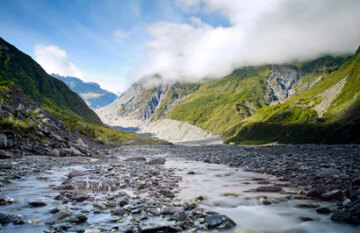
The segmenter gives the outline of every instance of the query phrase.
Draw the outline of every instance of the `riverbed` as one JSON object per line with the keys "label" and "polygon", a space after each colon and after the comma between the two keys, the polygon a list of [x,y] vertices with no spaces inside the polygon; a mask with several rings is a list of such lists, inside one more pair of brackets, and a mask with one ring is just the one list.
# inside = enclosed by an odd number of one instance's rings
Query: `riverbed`
{"label": "riverbed", "polygon": [[[336,202],[313,200],[306,196],[304,190],[306,186],[299,185],[284,177],[250,171],[245,167],[239,167],[193,160],[172,152],[177,148],[166,149],[141,147],[111,149],[103,159],[78,158],[50,158],[32,157],[11,161],[14,168],[8,172],[10,183],[0,188],[1,198],[9,201],[0,206],[0,212],[10,216],[11,221],[3,225],[3,232],[115,232],[173,232],[177,231],[200,232],[244,232],[261,233],[282,232],[286,233],[299,232],[309,233],[316,232],[360,232],[360,226],[332,221],[331,213],[319,214],[316,209],[324,208],[334,212],[340,210]],[[80,178],[96,180],[94,184],[87,183],[82,191],[80,183],[73,187],[65,186],[71,184],[69,174],[75,170]],[[235,223],[212,227],[205,221],[208,216],[226,216]],[[39,202],[45,205],[31,206],[31,202]],[[104,183],[109,184],[109,190],[103,188]],[[181,148],[177,153],[182,153],[188,149]],[[61,213],[65,218],[58,218]]]}

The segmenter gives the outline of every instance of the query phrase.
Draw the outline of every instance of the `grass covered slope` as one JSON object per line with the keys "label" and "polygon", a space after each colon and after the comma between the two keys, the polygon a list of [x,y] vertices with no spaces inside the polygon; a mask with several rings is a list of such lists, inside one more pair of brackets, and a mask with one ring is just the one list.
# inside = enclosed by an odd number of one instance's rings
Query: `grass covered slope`
{"label": "grass covered slope", "polygon": [[[354,56],[346,60],[338,70],[333,70],[329,64],[330,69],[322,73],[321,79],[308,89],[281,104],[265,107],[260,109],[252,116],[242,121],[237,125],[225,133],[226,137],[225,142],[229,143],[246,144],[260,144],[272,142],[289,143],[360,143],[360,67],[360,54],[359,49]],[[316,69],[308,72],[317,72]]]}
{"label": "grass covered slope", "polygon": [[23,53],[13,46],[1,38],[0,39],[0,81],[12,81],[25,94],[33,101],[39,102],[43,107],[52,111],[73,117],[89,123],[102,124],[101,120],[98,117],[77,94],[72,91],[61,81],[56,79],[49,75],[29,56]]}
{"label": "grass covered slope", "polygon": [[222,133],[229,127],[235,124],[254,113],[257,109],[266,105],[266,99],[270,94],[266,87],[266,78],[269,73],[269,66],[251,67],[237,70],[230,75],[210,83],[202,85],[199,90],[181,102],[171,111],[166,116],[168,118],[181,121],[185,121],[189,123],[210,131],[216,134]]}
{"label": "grass covered slope", "polygon": [[[11,104],[16,108],[24,108],[24,103],[33,102],[38,102],[42,108],[64,122],[67,129],[86,135],[94,141],[107,145],[126,144],[162,144],[167,142],[148,136],[135,134],[113,129],[103,125],[101,121],[98,117],[86,104],[79,96],[68,88],[65,83],[47,74],[32,58],[18,50],[16,48],[0,38],[0,104],[7,105]],[[25,133],[36,141],[38,137],[36,135],[38,128],[41,127],[41,122],[34,118],[32,110],[26,111],[28,118],[24,119],[18,116],[16,112],[3,115],[0,115],[0,128],[3,132],[14,133]],[[11,93],[16,93],[16,95],[11,95]]]}

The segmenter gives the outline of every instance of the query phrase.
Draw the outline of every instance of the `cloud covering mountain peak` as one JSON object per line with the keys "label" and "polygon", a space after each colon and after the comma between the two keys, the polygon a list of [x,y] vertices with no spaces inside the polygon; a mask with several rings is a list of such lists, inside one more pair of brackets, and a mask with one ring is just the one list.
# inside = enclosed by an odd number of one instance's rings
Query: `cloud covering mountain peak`
{"label": "cloud covering mountain peak", "polygon": [[228,20],[229,25],[223,26],[214,26],[197,17],[191,17],[188,23],[159,22],[149,27],[148,31],[151,39],[147,44],[148,51],[146,63],[134,73],[136,79],[146,76],[157,74],[166,79],[175,80],[190,80],[195,81],[204,78],[217,78],[229,74],[236,68],[249,65],[257,65],[267,63],[280,63],[297,60],[304,60],[327,54],[341,54],[353,52],[360,43],[360,2],[355,0],[340,1],[332,0],[301,1],[295,0],[270,0],[266,1],[256,0],[233,1],[229,0],[218,1],[214,0],[178,0],[178,6],[190,15],[195,15],[200,12],[204,14],[220,14]]}

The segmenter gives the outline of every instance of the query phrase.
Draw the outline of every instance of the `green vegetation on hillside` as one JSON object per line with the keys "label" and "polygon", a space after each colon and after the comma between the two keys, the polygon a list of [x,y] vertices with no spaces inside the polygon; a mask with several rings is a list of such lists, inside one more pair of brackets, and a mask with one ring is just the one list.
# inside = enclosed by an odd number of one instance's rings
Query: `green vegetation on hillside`
{"label": "green vegetation on hillside", "polygon": [[184,121],[210,131],[216,134],[222,133],[230,127],[236,124],[241,120],[251,115],[258,109],[266,105],[266,98],[269,94],[266,88],[266,83],[265,79],[270,71],[267,65],[262,67],[250,67],[237,70],[230,75],[210,83],[202,85],[199,90],[181,102],[165,116],[171,119]]}
{"label": "green vegetation on hillside", "polygon": [[77,94],[73,92],[61,81],[56,79],[49,75],[29,56],[23,53],[7,42],[0,38],[0,81],[10,81],[16,84],[17,87],[33,101],[38,102],[45,108],[50,109],[63,114],[68,115],[80,120],[91,123],[102,124],[100,119],[98,117]]}
{"label": "green vegetation on hillside", "polygon": [[[12,105],[16,108],[23,107],[22,103],[29,103],[29,100],[40,103],[41,107],[57,118],[63,121],[68,129],[88,136],[93,140],[100,143],[108,145],[125,144],[162,144],[167,142],[149,136],[136,134],[114,129],[104,126],[98,117],[85,103],[77,94],[73,92],[61,81],[47,74],[32,58],[18,50],[16,48],[0,38],[0,104]],[[36,130],[37,126],[41,126],[43,119],[39,118],[38,112],[25,109],[26,114],[26,118],[20,118],[18,113],[9,113],[0,115],[0,129],[3,131],[17,132],[28,134],[36,140]]]}
{"label": "green vegetation on hillside", "polygon": [[[272,142],[289,143],[360,143],[360,94],[360,56],[358,53],[346,61],[340,68],[336,68],[333,72],[329,71],[327,76],[324,72],[321,80],[308,89],[281,104],[265,107],[256,112],[254,115],[244,120],[225,133],[227,143],[234,142],[240,144],[260,144]],[[322,112],[322,116],[320,117],[318,112]]]}

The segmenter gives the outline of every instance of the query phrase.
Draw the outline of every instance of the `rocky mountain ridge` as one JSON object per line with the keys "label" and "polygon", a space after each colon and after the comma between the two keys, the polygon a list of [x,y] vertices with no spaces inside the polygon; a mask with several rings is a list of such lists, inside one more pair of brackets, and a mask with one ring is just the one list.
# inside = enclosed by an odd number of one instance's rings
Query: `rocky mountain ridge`
{"label": "rocky mountain ridge", "polygon": [[[351,57],[344,58],[340,57],[325,56],[310,61],[292,64],[258,66],[259,67],[247,67],[236,70],[231,74],[218,80],[210,80],[200,83],[178,83],[144,89],[139,82],[135,84],[121,97],[108,107],[100,109],[96,112],[106,124],[133,127],[140,127],[161,119],[169,119],[187,122],[213,134],[221,134],[227,137],[234,132],[234,128],[239,127],[239,123],[249,118],[264,107],[279,106],[285,105],[290,101],[306,91],[324,83],[328,76],[335,73],[344,66],[351,62]],[[333,88],[323,94],[316,94],[315,99],[314,112],[321,118],[331,105],[337,93],[341,91],[345,81],[341,83],[332,83]],[[246,141],[250,143],[263,143],[272,142],[276,140],[255,141]],[[181,84],[183,88],[178,88]],[[133,93],[129,97],[128,93]]]}
{"label": "rocky mountain ridge", "polygon": [[99,84],[91,82],[85,82],[78,78],[74,77],[67,77],[56,74],[50,74],[54,77],[64,82],[69,88],[80,96],[88,105],[90,108],[95,109],[103,107],[113,102],[117,97],[117,95],[111,92],[101,88]]}

